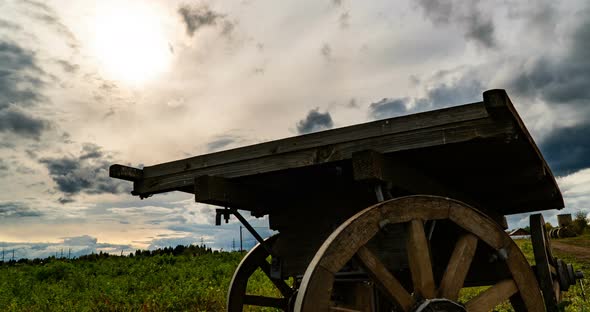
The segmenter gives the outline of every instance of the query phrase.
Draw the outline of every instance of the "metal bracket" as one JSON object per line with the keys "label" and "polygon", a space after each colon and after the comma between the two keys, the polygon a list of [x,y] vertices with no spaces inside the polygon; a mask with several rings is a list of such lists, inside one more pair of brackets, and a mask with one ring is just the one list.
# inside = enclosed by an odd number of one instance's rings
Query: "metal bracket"
{"label": "metal bracket", "polygon": [[271,256],[273,254],[271,248],[266,244],[264,240],[238,211],[236,208],[228,207],[216,209],[216,224],[217,226],[221,225],[221,217],[223,216],[225,223],[228,223],[230,215],[234,215],[252,235]]}

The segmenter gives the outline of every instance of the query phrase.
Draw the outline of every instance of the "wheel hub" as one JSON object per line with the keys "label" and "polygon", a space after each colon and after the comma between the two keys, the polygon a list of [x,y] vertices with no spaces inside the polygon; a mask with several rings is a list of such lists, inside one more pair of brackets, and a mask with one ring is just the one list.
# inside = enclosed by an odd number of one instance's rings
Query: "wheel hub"
{"label": "wheel hub", "polygon": [[412,310],[412,312],[467,312],[464,306],[458,303],[448,299],[442,298],[436,298],[434,299],[427,299],[421,302],[417,307]]}

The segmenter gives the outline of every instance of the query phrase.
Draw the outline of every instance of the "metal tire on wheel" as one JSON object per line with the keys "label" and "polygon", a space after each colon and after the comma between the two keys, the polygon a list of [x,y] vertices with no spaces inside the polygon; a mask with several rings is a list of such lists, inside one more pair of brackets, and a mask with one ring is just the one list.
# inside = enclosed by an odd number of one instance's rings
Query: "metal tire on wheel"
{"label": "metal tire on wheel", "polygon": [[545,229],[545,222],[542,214],[535,214],[530,216],[530,222],[531,240],[535,261],[535,268],[537,277],[544,299],[548,312],[558,311],[558,304],[561,300],[561,287],[557,277],[557,263],[555,263],[555,258],[553,257],[549,238]]}
{"label": "metal tire on wheel", "polygon": [[[509,299],[518,311],[523,310],[532,312],[545,311],[543,299],[533,271],[519,248],[497,223],[480,212],[462,202],[434,196],[409,196],[383,202],[368,208],[358,213],[339,226],[326,240],[315,255],[305,273],[296,298],[294,310],[298,312],[319,311],[355,311],[346,307],[335,306],[331,298],[336,274],[354,257],[361,263],[371,280],[399,311],[466,311],[470,312],[489,311]],[[508,277],[497,281],[492,286],[464,304],[458,303],[459,292],[463,286],[478,244],[485,244],[503,259]],[[404,285],[379,257],[381,250],[374,251],[369,243],[387,225],[401,226],[406,232],[406,252],[411,278],[411,283]],[[432,257],[428,237],[424,229],[424,221],[447,222],[461,230],[440,281],[434,279]],[[454,303],[456,307],[448,310]]]}

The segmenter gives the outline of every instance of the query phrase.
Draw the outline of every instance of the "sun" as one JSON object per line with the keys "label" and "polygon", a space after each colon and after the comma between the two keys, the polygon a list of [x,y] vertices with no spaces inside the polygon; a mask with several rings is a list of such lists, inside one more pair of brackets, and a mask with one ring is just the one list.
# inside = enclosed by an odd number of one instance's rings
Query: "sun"
{"label": "sun", "polygon": [[162,19],[155,8],[137,3],[120,1],[97,9],[92,48],[93,53],[98,60],[102,71],[113,79],[132,84],[140,84],[154,79],[167,70],[172,57],[170,45],[165,35]]}

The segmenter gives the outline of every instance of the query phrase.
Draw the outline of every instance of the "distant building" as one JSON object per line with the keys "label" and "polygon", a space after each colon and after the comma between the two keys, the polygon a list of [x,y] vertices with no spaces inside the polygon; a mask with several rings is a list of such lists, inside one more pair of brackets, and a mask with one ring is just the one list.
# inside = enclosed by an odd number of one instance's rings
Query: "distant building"
{"label": "distant building", "polygon": [[526,231],[526,230],[522,228],[518,228],[507,232],[510,237],[514,239],[519,239],[530,238],[530,233]]}

